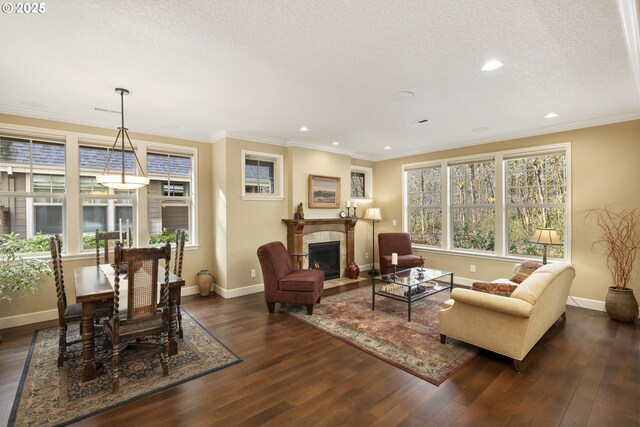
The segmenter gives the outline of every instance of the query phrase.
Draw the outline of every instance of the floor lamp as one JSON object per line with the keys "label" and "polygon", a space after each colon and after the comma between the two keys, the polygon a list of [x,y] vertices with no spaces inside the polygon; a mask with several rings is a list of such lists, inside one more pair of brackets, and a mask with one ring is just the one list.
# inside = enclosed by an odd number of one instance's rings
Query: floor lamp
{"label": "floor lamp", "polygon": [[375,223],[382,220],[379,208],[367,208],[364,218],[372,221],[372,252],[373,254],[372,267],[368,274],[372,275],[376,275],[381,273],[375,269]]}

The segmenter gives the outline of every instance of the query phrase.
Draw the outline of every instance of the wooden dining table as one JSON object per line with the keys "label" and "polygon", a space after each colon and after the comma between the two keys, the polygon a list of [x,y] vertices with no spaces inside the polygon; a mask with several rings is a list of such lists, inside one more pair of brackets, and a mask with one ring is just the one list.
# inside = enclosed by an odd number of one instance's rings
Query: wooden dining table
{"label": "wooden dining table", "polygon": [[[82,307],[82,347],[83,351],[82,362],[82,383],[96,378],[97,374],[95,355],[95,339],[94,319],[97,306],[101,304],[110,304],[114,297],[114,287],[105,271],[109,272],[112,267],[108,263],[99,267],[94,265],[74,269],[76,300]],[[177,329],[177,304],[180,298],[181,287],[185,286],[185,280],[169,272],[169,312],[168,351],[170,356],[177,354],[178,348],[176,339]],[[163,267],[158,267],[158,281],[160,285],[164,279],[165,271]]]}

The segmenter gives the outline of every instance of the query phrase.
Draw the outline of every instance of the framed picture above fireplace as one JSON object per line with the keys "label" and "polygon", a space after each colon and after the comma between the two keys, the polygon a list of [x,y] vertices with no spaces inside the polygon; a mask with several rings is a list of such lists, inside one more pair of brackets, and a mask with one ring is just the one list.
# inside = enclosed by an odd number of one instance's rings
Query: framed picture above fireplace
{"label": "framed picture above fireplace", "polygon": [[309,175],[309,188],[308,192],[309,202],[308,204],[310,208],[340,208],[340,177],[333,177],[314,175]]}

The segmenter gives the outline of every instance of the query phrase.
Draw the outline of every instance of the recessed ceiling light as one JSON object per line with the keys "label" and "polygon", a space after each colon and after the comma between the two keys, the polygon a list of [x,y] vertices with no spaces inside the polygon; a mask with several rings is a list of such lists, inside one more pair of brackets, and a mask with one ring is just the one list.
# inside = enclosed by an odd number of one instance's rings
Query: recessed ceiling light
{"label": "recessed ceiling light", "polygon": [[549,119],[558,117],[558,114],[556,113],[550,113],[543,117]]}
{"label": "recessed ceiling light", "polygon": [[390,146],[386,146],[385,145],[384,150],[389,150],[392,148]]}
{"label": "recessed ceiling light", "polygon": [[423,119],[414,121],[410,122],[408,122],[407,121],[406,126],[414,126],[427,123],[430,120],[428,119]]}
{"label": "recessed ceiling light", "polygon": [[482,66],[481,70],[484,71],[491,71],[499,68],[503,66],[504,64],[503,62],[496,60],[490,60]]}
{"label": "recessed ceiling light", "polygon": [[336,146],[340,145],[340,142],[338,141],[334,141],[333,140],[332,145]]}
{"label": "recessed ceiling light", "polygon": [[415,95],[413,92],[409,91],[399,91],[391,94],[391,99],[395,101],[403,101],[408,100],[414,97]]}
{"label": "recessed ceiling light", "polygon": [[308,132],[309,130],[310,129],[304,126],[302,128],[301,126],[298,130],[301,132]]}

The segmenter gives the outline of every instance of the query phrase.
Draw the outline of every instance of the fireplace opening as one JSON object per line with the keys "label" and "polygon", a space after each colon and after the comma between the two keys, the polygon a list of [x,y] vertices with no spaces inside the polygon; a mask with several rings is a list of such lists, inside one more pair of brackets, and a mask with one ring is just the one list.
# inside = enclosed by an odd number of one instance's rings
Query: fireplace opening
{"label": "fireplace opening", "polygon": [[312,269],[323,271],[325,279],[326,280],[340,277],[340,241],[331,241],[333,242],[311,243],[309,245],[309,268]]}

